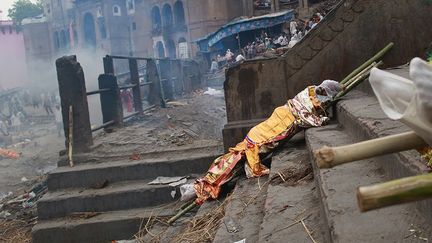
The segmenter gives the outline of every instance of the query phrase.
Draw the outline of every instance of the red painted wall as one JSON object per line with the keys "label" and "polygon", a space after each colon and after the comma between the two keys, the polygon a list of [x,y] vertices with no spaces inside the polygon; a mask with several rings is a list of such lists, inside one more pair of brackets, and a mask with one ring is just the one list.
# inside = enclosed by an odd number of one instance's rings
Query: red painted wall
{"label": "red painted wall", "polygon": [[11,21],[0,21],[0,90],[4,89],[8,89],[21,86],[28,82],[27,69],[26,62],[24,41],[22,32],[17,32]]}

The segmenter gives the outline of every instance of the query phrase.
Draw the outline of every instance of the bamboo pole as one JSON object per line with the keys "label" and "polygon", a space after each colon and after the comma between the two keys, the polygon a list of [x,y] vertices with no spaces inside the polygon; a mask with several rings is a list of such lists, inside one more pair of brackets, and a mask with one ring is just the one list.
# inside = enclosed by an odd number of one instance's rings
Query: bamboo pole
{"label": "bamboo pole", "polygon": [[195,203],[195,201],[193,202],[188,206],[179,212],[174,216],[167,221],[168,224],[170,224],[174,222],[182,216],[197,206],[198,204]]}
{"label": "bamboo pole", "polygon": [[[369,77],[371,69],[367,69],[366,67],[366,69],[361,71],[357,77],[346,82],[347,86],[346,85],[345,89],[338,93],[334,99],[334,103],[336,101],[347,94],[360,84]],[[377,67],[383,64],[383,62],[381,61],[372,66],[373,67]]]}
{"label": "bamboo pole", "polygon": [[422,200],[432,197],[432,174],[426,174],[422,175],[409,177],[369,186],[359,187],[357,191],[357,195],[358,205],[361,211],[363,212],[388,206]]}
{"label": "bamboo pole", "polygon": [[427,146],[427,143],[420,137],[413,132],[408,132],[400,134],[369,140],[354,144],[336,147],[329,147],[325,146],[319,150],[313,151],[319,168],[331,168],[338,165],[350,162],[387,154],[408,150]]}
{"label": "bamboo pole", "polygon": [[72,167],[74,166],[73,157],[73,108],[71,105],[69,108],[69,138],[68,155],[70,167]]}
{"label": "bamboo pole", "polygon": [[391,42],[389,44],[371,58],[356,69],[352,72],[344,79],[339,83],[344,84],[347,82],[347,81],[351,79],[355,76],[360,72],[370,65],[370,64],[379,60],[395,45],[393,44],[395,43]]}
{"label": "bamboo pole", "polygon": [[[344,84],[345,87],[347,87],[352,83],[359,79],[361,77],[367,72],[370,72],[373,67],[377,66],[377,64],[378,63],[374,62],[373,63],[360,72],[355,76],[346,82]],[[380,63],[382,63],[381,60]]]}

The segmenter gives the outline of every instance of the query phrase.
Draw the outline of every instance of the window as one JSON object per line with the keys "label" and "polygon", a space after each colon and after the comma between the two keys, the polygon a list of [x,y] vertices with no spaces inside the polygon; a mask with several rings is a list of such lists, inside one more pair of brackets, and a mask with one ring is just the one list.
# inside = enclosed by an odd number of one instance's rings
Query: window
{"label": "window", "polygon": [[136,27],[136,22],[133,22],[132,25],[132,30],[136,30],[137,26]]}
{"label": "window", "polygon": [[134,4],[134,0],[127,0],[127,7],[129,11],[136,9],[135,8]]}
{"label": "window", "polygon": [[114,5],[113,8],[113,15],[116,16],[121,16],[121,9],[118,5]]}

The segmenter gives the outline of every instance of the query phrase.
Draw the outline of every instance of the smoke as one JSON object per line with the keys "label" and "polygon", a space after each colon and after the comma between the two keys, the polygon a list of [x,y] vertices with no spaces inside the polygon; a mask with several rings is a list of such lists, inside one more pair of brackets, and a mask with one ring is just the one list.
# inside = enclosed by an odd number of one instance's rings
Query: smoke
{"label": "smoke", "polygon": [[[98,86],[98,76],[103,73],[103,57],[107,54],[103,50],[97,49],[74,48],[74,49],[58,53],[52,60],[43,60],[39,58],[32,58],[28,60],[29,83],[28,86],[30,91],[34,93],[50,93],[54,92],[58,95],[58,84],[55,64],[55,60],[66,55],[76,55],[78,61],[81,65],[84,72],[87,92],[99,89]],[[102,117],[100,101],[100,97],[97,93],[96,95],[87,96],[91,123],[93,127],[102,124]]]}

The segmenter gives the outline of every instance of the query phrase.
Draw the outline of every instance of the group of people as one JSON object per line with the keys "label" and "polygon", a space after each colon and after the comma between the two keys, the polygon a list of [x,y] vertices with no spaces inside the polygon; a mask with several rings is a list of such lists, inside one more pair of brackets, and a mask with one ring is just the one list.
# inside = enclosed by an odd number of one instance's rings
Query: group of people
{"label": "group of people", "polygon": [[316,12],[308,20],[293,20],[285,24],[282,30],[282,32],[276,35],[270,35],[263,31],[261,32],[260,36],[255,37],[254,41],[250,42],[240,50],[235,53],[228,48],[223,56],[219,55],[212,60],[210,71],[212,73],[216,72],[219,68],[225,64],[225,63],[229,65],[235,63],[241,62],[247,59],[252,59],[263,54],[269,50],[274,50],[280,48],[292,48],[296,44],[312,29],[323,19],[326,14],[324,13]]}
{"label": "group of people", "polygon": [[[60,106],[60,101],[59,96],[54,93],[40,93],[27,91],[21,91],[7,98],[8,102],[3,102],[0,106],[0,147],[8,145],[11,141],[12,134],[22,131],[23,125],[30,125],[31,112],[37,115],[43,115],[46,111],[46,115],[53,117],[57,128],[58,135],[60,136],[63,129],[63,121]],[[41,112],[41,108],[43,109],[41,114]]]}

